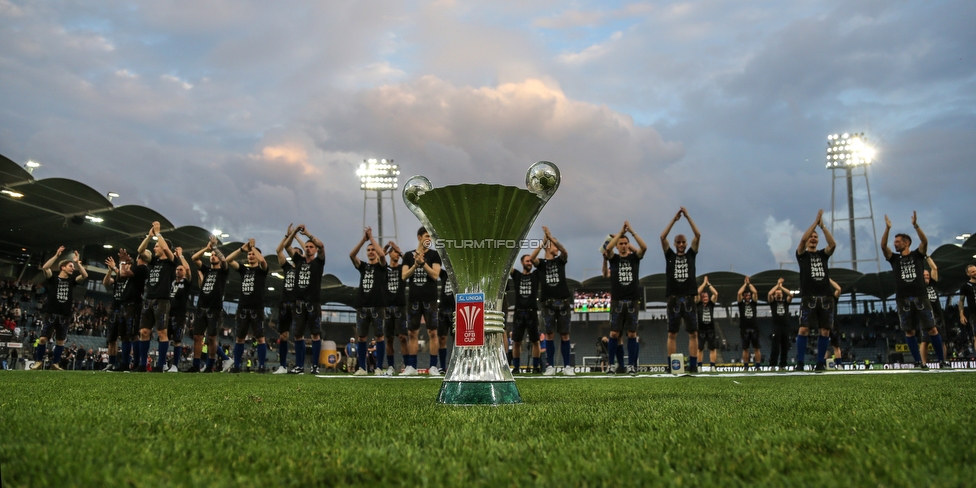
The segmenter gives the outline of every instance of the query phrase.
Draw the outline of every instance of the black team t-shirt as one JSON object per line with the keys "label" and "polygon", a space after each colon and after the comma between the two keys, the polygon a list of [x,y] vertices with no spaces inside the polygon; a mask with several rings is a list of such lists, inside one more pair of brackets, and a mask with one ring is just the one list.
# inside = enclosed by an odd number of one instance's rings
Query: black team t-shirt
{"label": "black team t-shirt", "polygon": [[174,280],[172,283],[170,295],[170,316],[177,316],[185,314],[187,310],[187,306],[189,298],[189,281],[186,278]]}
{"label": "black team t-shirt", "polygon": [[123,292],[122,304],[141,303],[149,272],[146,265],[138,264],[131,268],[132,276],[127,279],[127,283]]}
{"label": "black team t-shirt", "polygon": [[53,314],[70,316],[72,313],[72,289],[77,283],[73,275],[66,278],[60,278],[58,274],[54,274],[45,281],[46,299],[42,312]]}
{"label": "black team t-shirt", "polygon": [[171,289],[171,285],[175,277],[176,263],[172,260],[163,259],[154,255],[148,266],[148,277],[146,285],[146,299],[165,299],[170,297]]}
{"label": "black team t-shirt", "polygon": [[613,300],[639,300],[639,269],[641,258],[637,253],[630,253],[625,258],[615,253],[608,261],[610,271],[611,289],[611,295]]}
{"label": "black team t-shirt", "polygon": [[710,300],[707,304],[700,302],[698,303],[697,308],[699,328],[707,330],[714,329],[715,324],[714,319],[714,311],[715,303]]}
{"label": "black team t-shirt", "polygon": [[512,270],[510,275],[512,279],[515,293],[515,310],[537,310],[537,299],[536,291],[539,285],[539,274],[535,269],[527,274],[517,270]]}
{"label": "black team t-shirt", "polygon": [[201,265],[200,270],[204,276],[197,307],[201,310],[211,310],[223,308],[223,299],[229,271],[226,266],[218,269],[214,269],[207,265]]}
{"label": "black team t-shirt", "polygon": [[896,284],[896,297],[900,299],[907,297],[919,297],[927,296],[923,275],[925,258],[923,254],[916,249],[905,255],[893,253],[888,260],[892,268]]}
{"label": "black team t-shirt", "polygon": [[402,272],[405,266],[402,262],[394,266],[387,266],[386,271],[386,286],[384,290],[385,298],[385,302],[387,306],[406,306],[406,282],[402,277]]}
{"label": "black team t-shirt", "polygon": [[252,310],[259,310],[264,308],[264,295],[266,288],[266,280],[268,273],[268,269],[263,269],[259,266],[250,266],[240,265],[237,270],[241,276],[241,294],[239,302],[239,307],[243,309]]}
{"label": "black team t-shirt", "polygon": [[357,306],[363,308],[380,307],[384,306],[384,285],[386,281],[385,271],[386,266],[380,263],[372,264],[366,261],[361,261],[357,269],[360,273],[359,288],[357,298]]}
{"label": "black team t-shirt", "polygon": [[570,298],[570,293],[567,282],[565,272],[566,260],[560,256],[550,260],[544,259],[539,259],[538,269],[540,286],[540,299],[545,300],[564,300]]}
{"label": "black team t-shirt", "polygon": [[771,312],[774,324],[781,325],[788,323],[789,313],[789,303],[785,299],[775,300],[769,302]]}
{"label": "black team t-shirt", "polygon": [[[424,266],[417,266],[414,270],[413,274],[408,278],[409,286],[410,301],[414,303],[421,302],[434,303],[437,299],[437,280],[429,276]],[[431,267],[435,264],[440,264],[441,260],[437,252],[428,248],[424,254],[424,261]],[[409,267],[413,266],[416,261],[413,252],[408,252],[403,257],[403,264]]]}
{"label": "black team t-shirt", "polygon": [[688,249],[683,255],[679,255],[670,248],[665,252],[666,264],[666,296],[689,296],[697,294],[696,265],[696,260],[697,252],[693,249]]}
{"label": "black team t-shirt", "polygon": [[293,254],[293,261],[297,269],[296,299],[304,301],[308,303],[318,305],[320,301],[321,282],[324,269],[324,265],[325,261],[324,256],[320,253],[310,262],[306,262],[305,258],[299,253]]}
{"label": "black team t-shirt", "polygon": [[740,329],[751,329],[757,327],[756,313],[757,309],[757,305],[754,300],[749,302],[742,301],[738,302],[739,315],[740,319]]}
{"label": "black team t-shirt", "polygon": [[801,254],[797,253],[796,257],[800,268],[800,280],[801,292],[804,297],[821,296],[833,296],[833,288],[829,280],[828,262],[829,256],[824,249],[813,252],[808,251]]}
{"label": "black team t-shirt", "polygon": [[295,290],[297,282],[297,271],[293,265],[286,260],[282,266],[283,282],[282,292],[280,300],[281,303],[291,303],[295,302],[296,298]]}

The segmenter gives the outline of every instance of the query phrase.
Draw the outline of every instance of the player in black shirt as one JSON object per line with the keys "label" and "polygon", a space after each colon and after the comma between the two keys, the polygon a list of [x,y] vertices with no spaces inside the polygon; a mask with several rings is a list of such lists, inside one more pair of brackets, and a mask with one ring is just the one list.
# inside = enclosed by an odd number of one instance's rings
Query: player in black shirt
{"label": "player in black shirt", "polygon": [[537,271],[533,270],[533,261],[531,255],[522,255],[521,262],[523,269],[519,271],[513,268],[510,274],[515,293],[514,318],[512,329],[512,359],[513,373],[520,374],[522,344],[527,332],[531,347],[533,372],[541,372],[541,365],[539,341],[539,313],[537,295],[539,284],[539,276]]}
{"label": "player in black shirt", "polygon": [[[147,257],[145,253],[136,255],[135,265],[128,264],[120,269],[120,277],[127,280],[122,299],[124,315],[126,322],[126,333],[122,340],[121,354],[122,360],[119,365],[119,371],[140,371],[139,364],[141,349],[141,344],[139,337],[143,295],[149,274]],[[133,260],[124,250],[119,254],[125,262],[132,264]]]}
{"label": "player in black shirt", "polygon": [[740,335],[742,346],[742,362],[746,371],[749,369],[749,349],[752,348],[754,355],[754,369],[758,371],[761,363],[761,355],[757,314],[757,304],[755,297],[757,293],[755,288],[750,282],[750,278],[747,276],[737,293],[737,305],[739,310],[740,328]]}
{"label": "player in black shirt", "polygon": [[960,296],[958,304],[959,318],[963,333],[967,334],[973,343],[974,348],[976,348],[976,336],[972,321],[976,316],[973,315],[976,310],[976,265],[971,264],[966,267],[966,273],[969,280],[962,285],[960,289]]}
{"label": "player in black shirt", "polygon": [[[152,330],[156,329],[158,337],[158,365],[151,371],[162,372],[168,352],[169,344],[168,334],[171,286],[174,279],[176,266],[175,257],[168,242],[162,236],[160,230],[161,224],[157,221],[153,222],[148,234],[137,249],[138,255],[145,255],[148,261],[149,274],[146,286],[146,295],[141,312],[140,329],[140,370],[146,369]],[[149,243],[156,239],[151,253],[148,249]]]}
{"label": "player in black shirt", "polygon": [[419,333],[421,318],[425,322],[428,333],[428,344],[431,353],[428,373],[435,376],[440,374],[437,364],[438,357],[435,353],[438,349],[437,320],[437,281],[441,267],[441,261],[437,252],[429,247],[431,243],[430,235],[424,227],[420,227],[417,232],[418,246],[416,251],[403,256],[403,262],[406,266],[403,270],[403,276],[409,282],[408,333],[409,363],[405,367],[403,375],[417,375],[417,356]]}
{"label": "player in black shirt", "polygon": [[[570,334],[572,306],[572,297],[567,284],[565,269],[568,259],[568,253],[564,246],[552,237],[548,228],[543,225],[544,239],[539,248],[535,249],[531,256],[532,261],[538,268],[540,287],[540,298],[542,302],[546,342],[547,368],[543,374],[549,376],[555,374],[555,333],[559,334],[561,339],[560,348],[564,364],[562,375],[573,376],[575,373],[570,361],[571,349]],[[545,259],[536,258],[544,246],[545,250]]]}
{"label": "player in black shirt", "polygon": [[311,374],[318,374],[321,346],[321,305],[320,301],[321,283],[326,256],[323,243],[308,232],[304,224],[300,224],[293,231],[291,237],[285,247],[290,247],[292,239],[300,233],[307,239],[304,244],[305,250],[304,254],[296,253],[292,255],[292,260],[297,270],[297,276],[295,314],[295,336],[296,366],[288,373],[295,374],[304,374],[305,357],[306,353],[304,337],[306,333],[310,333],[312,345],[311,349],[312,357]]}
{"label": "player in black shirt", "polygon": [[449,334],[453,333],[455,324],[454,317],[456,306],[455,294],[453,285],[445,269],[442,266],[439,277],[440,290],[438,304],[438,330],[437,328],[439,346],[438,355],[442,373],[446,373],[447,365],[447,351]]}
{"label": "player in black shirt", "polygon": [[[934,314],[936,326],[939,330],[939,336],[945,329],[945,318],[942,304],[935,286],[939,279],[938,268],[931,256],[926,256],[926,261],[930,269],[924,271],[924,279],[926,286],[926,292]],[[921,341],[920,353],[923,363],[927,363],[927,356],[929,341],[928,336],[923,334],[921,337]],[[945,355],[945,343],[943,340],[943,350]]]}
{"label": "player in black shirt", "polygon": [[304,245],[298,237],[293,235],[294,231],[293,225],[289,224],[285,236],[276,248],[276,253],[279,265],[282,270],[282,291],[278,308],[278,315],[277,330],[279,334],[278,350],[279,366],[272,374],[288,374],[287,362],[289,337],[294,320],[297,278],[297,269],[290,261],[284,250],[293,240],[298,240],[298,247],[291,247],[289,254],[302,256]]}
{"label": "player in black shirt", "polygon": [[[72,288],[77,284],[86,280],[88,276],[84,267],[79,262],[78,252],[74,251],[70,259],[57,261],[64,251],[63,245],[57,251],[44,265],[42,269],[46,279],[45,286],[46,300],[41,311],[43,315],[43,326],[35,353],[35,362],[31,367],[32,371],[42,369],[47,343],[53,335],[56,342],[52,362],[49,369],[61,371],[60,363],[66,337],[72,318]],[[57,274],[53,274],[52,267],[57,263],[59,270]],[[79,274],[74,276],[76,269]]]}
{"label": "player in black shirt", "polygon": [[[256,247],[255,241],[252,237],[242,247],[231,252],[226,259],[227,263],[230,268],[239,272],[241,276],[241,290],[236,319],[237,324],[236,343],[233,352],[234,365],[231,369],[231,373],[241,373],[242,359],[245,347],[245,340],[249,334],[257,341],[258,373],[265,373],[267,349],[264,328],[264,295],[266,288],[266,280],[268,273],[268,265],[261,252],[260,248]],[[239,264],[236,259],[240,253],[246,253],[248,262],[244,265]]]}
{"label": "player in black shirt", "polygon": [[771,351],[769,362],[770,367],[782,371],[787,367],[788,355],[790,348],[790,336],[792,328],[790,321],[789,306],[792,300],[792,292],[784,286],[784,278],[779,278],[776,285],[768,291],[767,298],[773,320],[773,329]]}
{"label": "player in black shirt", "polygon": [[716,333],[716,326],[714,310],[718,297],[718,291],[710,284],[707,276],[705,276],[702,285],[699,286],[696,301],[697,317],[699,329],[698,346],[700,358],[704,359],[704,350],[706,346],[709,350],[710,358],[710,367],[713,371],[716,366],[718,343]]}
{"label": "player in black shirt", "polygon": [[[815,371],[822,371],[826,368],[824,359],[829,343],[829,336],[833,326],[835,311],[832,286],[830,284],[828,262],[836,247],[836,242],[822,220],[824,210],[820,209],[814,222],[804,233],[796,251],[796,256],[800,270],[800,291],[802,296],[800,315],[800,325],[797,337],[797,358],[796,371],[803,371],[809,333],[810,329],[819,329]],[[818,251],[819,236],[816,230],[818,226],[822,231],[828,246]]]}
{"label": "player in black shirt", "polygon": [[[225,257],[219,249],[216,238],[212,235],[207,245],[192,256],[192,260],[197,267],[198,285],[201,289],[197,305],[197,314],[193,323],[194,345],[194,354],[193,367],[190,372],[200,372],[203,341],[205,335],[208,342],[208,357],[203,371],[212,373],[216,361],[218,328],[222,327],[223,309],[223,298],[229,272]],[[206,252],[210,253],[209,266],[203,264],[202,258]]]}
{"label": "player in black shirt", "polygon": [[108,257],[105,262],[107,270],[102,283],[106,289],[112,287],[113,300],[111,304],[108,318],[107,345],[109,360],[109,364],[104,371],[116,371],[118,357],[118,339],[126,336],[126,322],[124,317],[122,297],[128,280],[120,277],[120,268],[127,266],[126,262],[122,260],[120,251],[120,260],[117,265],[114,257]]}
{"label": "player in black shirt", "polygon": [[[408,355],[408,331],[406,305],[406,284],[404,270],[409,268],[400,262],[403,253],[394,241],[390,241],[383,247],[390,260],[386,270],[386,281],[385,292],[386,314],[384,324],[384,337],[398,337],[401,355],[405,362]],[[388,364],[386,375],[391,376],[396,374],[394,366],[394,349],[391,343],[386,349]]]}
{"label": "player in black shirt", "polygon": [[[371,330],[375,339],[377,365],[375,371],[376,375],[383,375],[382,362],[385,356],[385,338],[384,334],[385,306],[384,290],[387,284],[385,274],[386,270],[385,255],[382,248],[377,242],[370,227],[366,227],[361,239],[349,254],[353,266],[359,271],[360,275],[357,303],[357,320],[356,327],[358,339],[357,350],[359,367],[353,375],[362,376],[368,375],[367,366],[368,341]],[[367,241],[367,263],[358,259],[358,253]]]}
{"label": "player in black shirt", "polygon": [[[695,304],[697,295],[696,268],[696,257],[698,252],[701,234],[683,206],[675,216],[660,236],[662,248],[666,259],[666,285],[668,330],[667,343],[668,358],[677,351],[676,337],[683,319],[689,338],[689,356],[688,369],[689,373],[697,373],[698,332],[697,311]],[[678,222],[682,216],[686,218],[694,234],[691,244],[691,248],[687,249],[687,238],[681,233],[674,238],[675,250],[671,249],[668,239],[669,234],[674,224]]]}
{"label": "player in black shirt", "polygon": [[936,326],[935,319],[925,286],[923,273],[925,260],[927,255],[927,237],[917,223],[917,215],[913,211],[912,222],[920,241],[917,250],[911,251],[912,238],[906,234],[896,234],[894,241],[895,253],[888,246],[888,239],[892,221],[885,215],[886,227],[881,239],[881,251],[892,267],[896,284],[896,304],[902,329],[905,333],[908,346],[917,367],[927,370],[927,366],[922,361],[916,335],[916,328],[920,327],[923,332],[927,332],[937,355],[941,367],[946,367],[942,338]]}
{"label": "player in black shirt", "polygon": [[179,263],[176,269],[176,278],[172,281],[170,296],[169,329],[167,334],[173,348],[173,361],[167,372],[179,372],[179,364],[183,351],[182,340],[187,320],[189,295],[189,285],[190,267],[185,258],[181,247],[176,247],[174,253]]}
{"label": "player in black shirt", "polygon": [[[618,349],[618,343],[621,333],[626,330],[628,339],[627,346],[629,363],[625,371],[633,375],[637,373],[639,350],[637,335],[640,299],[639,292],[639,264],[647,249],[645,242],[634,232],[626,220],[621,231],[612,238],[605,248],[604,253],[610,269],[611,291],[611,330],[608,346],[611,364],[610,373],[623,372],[623,348]],[[634,253],[626,235],[629,231],[639,245],[639,249]],[[619,369],[614,371],[613,364],[616,359]]]}

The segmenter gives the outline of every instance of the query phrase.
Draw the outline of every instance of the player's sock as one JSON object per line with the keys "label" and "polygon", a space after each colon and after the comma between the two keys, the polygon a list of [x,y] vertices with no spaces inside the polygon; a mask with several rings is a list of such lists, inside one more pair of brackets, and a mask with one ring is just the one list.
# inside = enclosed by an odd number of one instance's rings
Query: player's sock
{"label": "player's sock", "polygon": [[53,350],[53,355],[52,364],[59,364],[61,360],[62,354],[64,347],[63,345],[58,345],[56,344]]}
{"label": "player's sock", "polygon": [[320,363],[321,351],[321,347],[322,343],[321,339],[312,339],[312,367],[317,367]]}
{"label": "player's sock", "polygon": [[698,360],[697,356],[689,356],[689,369],[692,370],[696,369],[698,365]]}
{"label": "player's sock", "polygon": [[267,355],[267,343],[259,343],[257,348],[259,368],[264,368],[265,366]]}
{"label": "player's sock", "polygon": [[448,352],[446,347],[441,347],[438,351],[441,367],[442,371],[448,367],[447,357]]}
{"label": "player's sock", "polygon": [[169,345],[169,341],[160,341],[158,349],[158,364],[161,370],[166,368]]}
{"label": "player's sock", "polygon": [[941,363],[945,361],[945,355],[943,347],[943,341],[940,333],[929,337],[937,356],[938,361]]}
{"label": "player's sock", "polygon": [[35,361],[39,362],[43,361],[44,356],[46,353],[46,343],[44,344],[39,344],[37,348],[35,349],[34,358]]}
{"label": "player's sock", "polygon": [[555,351],[554,340],[547,339],[546,344],[547,364],[552,366],[556,363],[554,363],[555,357]]}
{"label": "player's sock", "polygon": [[564,366],[569,367],[571,363],[570,360],[571,349],[569,340],[563,340],[560,345],[561,353],[563,358]]}
{"label": "player's sock", "polygon": [[199,358],[194,358],[192,361],[192,368],[194,372],[195,372],[199,371],[201,364],[201,359]]}
{"label": "player's sock", "polygon": [[827,361],[824,358],[829,345],[830,338],[821,335],[818,336],[817,351],[817,364],[823,364]]}
{"label": "player's sock", "polygon": [[220,359],[223,361],[230,359],[230,357],[224,352],[224,348],[219,346],[216,348],[216,352]]}
{"label": "player's sock", "polygon": [[614,365],[616,360],[616,354],[618,346],[618,338],[611,337],[608,341],[608,349],[609,365],[611,368],[611,370]]}
{"label": "player's sock", "polygon": [[183,347],[178,345],[174,347],[174,353],[173,357],[172,366],[178,367],[181,360],[182,353]]}
{"label": "player's sock", "polygon": [[384,369],[383,365],[383,361],[386,354],[385,350],[386,348],[385,344],[385,340],[383,341],[377,341],[376,344],[377,371]]}
{"label": "player's sock", "polygon": [[121,345],[121,352],[120,359],[122,367],[128,368],[130,364],[131,346],[132,343],[129,341],[123,341]]}
{"label": "player's sock", "polygon": [[906,336],[906,341],[915,363],[921,362],[920,352],[916,336]]}
{"label": "player's sock", "polygon": [[288,344],[288,340],[279,340],[278,349],[279,365],[282,367],[287,368]]}
{"label": "player's sock", "polygon": [[234,368],[239,370],[242,365],[242,359],[244,351],[244,343],[236,343],[233,350],[233,358],[234,364],[233,362]]}
{"label": "player's sock", "polygon": [[796,341],[797,347],[797,360],[800,364],[805,362],[805,355],[807,350],[808,342],[808,336],[801,335],[797,335]]}
{"label": "player's sock", "polygon": [[417,356],[416,354],[413,354],[409,355],[410,366],[414,368],[415,369],[417,369]]}
{"label": "player's sock", "polygon": [[513,358],[512,361],[513,372],[518,373],[520,372],[520,358]]}
{"label": "player's sock", "polygon": [[387,354],[387,362],[389,367],[391,367],[395,366],[395,354],[393,350],[393,349],[392,345],[391,347]]}
{"label": "player's sock", "polygon": [[630,365],[637,366],[638,362],[639,350],[639,344],[637,338],[628,338],[627,343],[627,352],[629,357],[628,359]]}
{"label": "player's sock", "polygon": [[210,358],[208,357],[206,361],[206,370],[208,371],[212,371],[214,367],[216,360],[215,358]]}
{"label": "player's sock", "polygon": [[148,364],[148,354],[150,346],[150,341],[141,340],[138,344],[138,364],[141,368]]}
{"label": "player's sock", "polygon": [[296,340],[295,345],[296,367],[303,368],[305,367],[305,357],[306,353],[305,342],[304,340]]}
{"label": "player's sock", "polygon": [[117,355],[111,355],[113,356],[109,356],[109,365],[115,365],[117,360]]}
{"label": "player's sock", "polygon": [[533,368],[541,368],[541,358],[539,357],[533,357],[532,360],[532,364]]}
{"label": "player's sock", "polygon": [[357,344],[358,369],[366,370],[367,364],[367,342],[363,341],[359,341]]}

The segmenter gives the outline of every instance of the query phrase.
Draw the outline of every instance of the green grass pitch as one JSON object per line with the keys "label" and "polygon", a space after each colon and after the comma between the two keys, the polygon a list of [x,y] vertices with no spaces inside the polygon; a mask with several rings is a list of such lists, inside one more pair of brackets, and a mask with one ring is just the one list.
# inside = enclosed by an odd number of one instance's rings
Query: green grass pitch
{"label": "green grass pitch", "polygon": [[832,486],[975,486],[976,478],[976,373],[963,371],[898,374],[721,375],[678,377],[517,379],[524,404],[498,407],[463,407],[439,405],[435,401],[441,382],[435,379],[319,378],[310,376],[129,374],[21,371],[0,373],[0,479],[4,488],[23,486],[433,486]]}

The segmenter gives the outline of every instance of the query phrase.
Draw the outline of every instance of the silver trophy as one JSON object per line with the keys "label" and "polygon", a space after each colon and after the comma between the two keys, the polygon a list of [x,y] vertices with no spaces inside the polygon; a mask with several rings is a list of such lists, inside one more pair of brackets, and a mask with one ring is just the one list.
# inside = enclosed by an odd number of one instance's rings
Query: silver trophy
{"label": "silver trophy", "polygon": [[560,185],[559,169],[552,162],[538,161],[529,168],[525,176],[526,189],[509,186],[485,184],[465,184],[434,188],[425,176],[412,176],[402,190],[404,202],[430,233],[456,294],[484,293],[484,346],[455,347],[438,399],[439,403],[462,405],[488,404],[492,405],[521,403],[521,398],[507,362],[507,340],[503,300],[509,273],[522,247],[522,242],[539,214]]}

